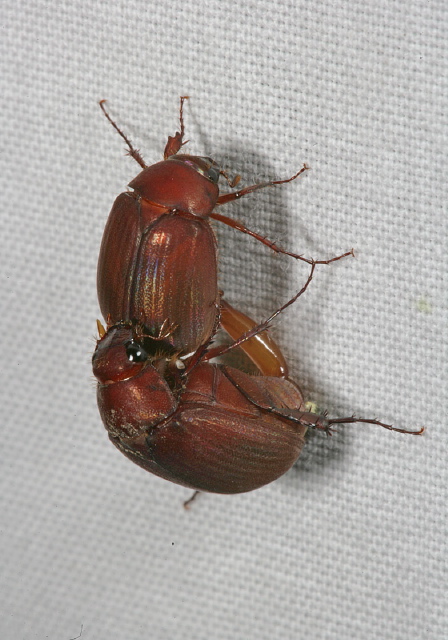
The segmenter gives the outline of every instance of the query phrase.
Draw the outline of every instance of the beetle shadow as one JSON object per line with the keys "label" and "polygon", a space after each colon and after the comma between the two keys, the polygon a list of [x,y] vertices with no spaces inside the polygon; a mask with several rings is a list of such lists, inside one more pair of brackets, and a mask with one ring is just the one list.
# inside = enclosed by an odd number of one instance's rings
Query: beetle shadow
{"label": "beetle shadow", "polygon": [[[231,304],[243,303],[248,314],[258,321],[266,318],[289,299],[305,282],[309,273],[309,265],[291,257],[277,254],[268,247],[245,234],[221,224],[215,224],[214,228],[218,236],[220,263],[220,285]],[[218,212],[238,221],[284,249],[302,254],[309,258],[311,254],[311,244],[305,224],[299,219],[294,219],[294,232],[304,239],[302,247],[291,246],[292,226],[289,202],[291,195],[287,190],[299,189],[307,174],[290,183],[261,189],[238,200],[218,208]],[[242,151],[232,147],[225,150],[215,161],[231,175],[237,172],[242,178],[235,191],[250,185],[280,179],[273,167],[264,157],[252,152]],[[220,185],[223,193],[232,191],[225,183]],[[296,262],[301,270],[295,270]]]}
{"label": "beetle shadow", "polygon": [[333,467],[341,464],[347,452],[347,447],[351,439],[350,435],[342,428],[332,435],[331,437],[322,432],[309,429],[305,437],[305,445],[298,459],[288,474],[284,479],[286,483],[296,487],[300,477],[307,473],[312,473],[327,476],[326,466],[330,465]]}
{"label": "beetle shadow", "polygon": [[[288,256],[276,254],[260,242],[225,225],[216,223],[214,227],[217,234],[219,251],[219,286],[224,292],[224,296],[231,304],[259,322],[263,321],[301,288],[309,275],[309,266]],[[296,181],[257,191],[235,202],[219,207],[219,212],[241,222],[250,229],[257,232],[287,250],[317,258],[326,254],[325,250],[310,238],[304,221],[299,218],[300,211],[291,210],[291,190],[300,190],[301,182],[307,178],[305,174]],[[341,461],[347,449],[347,433],[341,429],[331,437],[309,430],[306,446],[294,467],[293,476],[307,472],[323,472],[327,464]],[[267,157],[242,149],[235,145],[223,149],[220,156],[214,156],[214,160],[231,176],[236,172],[243,177],[237,189],[253,184],[286,178],[278,176]],[[250,373],[254,373],[250,360],[237,349],[226,356],[226,363]],[[313,325],[314,340],[322,330],[322,309],[307,307],[307,322]],[[330,285],[333,275],[331,267],[322,266],[314,277],[321,279],[320,295],[324,296]],[[303,389],[305,398],[315,395],[319,387],[314,379],[307,372],[305,385],[299,380],[299,387]],[[306,335],[299,313],[301,301],[299,300],[286,313],[297,313],[297,335]],[[290,237],[298,237],[303,246],[291,246]],[[298,368],[291,363],[291,379],[297,378]],[[319,399],[325,407],[326,395],[319,390]],[[224,184],[220,184],[222,193],[232,190]],[[277,318],[273,325],[275,338],[275,326],[281,319]]]}

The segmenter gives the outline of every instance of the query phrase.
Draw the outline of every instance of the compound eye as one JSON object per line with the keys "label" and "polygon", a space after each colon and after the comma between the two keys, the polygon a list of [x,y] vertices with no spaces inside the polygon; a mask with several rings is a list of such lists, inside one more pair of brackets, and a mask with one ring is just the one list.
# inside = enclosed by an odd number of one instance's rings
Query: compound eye
{"label": "compound eye", "polygon": [[220,172],[218,168],[214,166],[211,166],[208,170],[206,177],[212,182],[216,184],[218,183],[220,175]]}
{"label": "compound eye", "polygon": [[213,183],[216,184],[218,183],[220,176],[220,170],[212,159],[208,157],[196,157],[195,159],[196,169],[198,172]]}
{"label": "compound eye", "polygon": [[149,358],[147,353],[140,344],[133,340],[131,340],[125,344],[127,358],[128,358],[129,362],[138,363],[144,362]]}

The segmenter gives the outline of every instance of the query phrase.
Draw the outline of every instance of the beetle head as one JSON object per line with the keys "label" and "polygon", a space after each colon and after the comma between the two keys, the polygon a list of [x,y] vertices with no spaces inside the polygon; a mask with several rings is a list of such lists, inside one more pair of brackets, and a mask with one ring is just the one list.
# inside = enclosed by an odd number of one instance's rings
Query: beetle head
{"label": "beetle head", "polygon": [[98,381],[103,384],[110,384],[130,379],[136,376],[146,365],[148,361],[148,355],[143,348],[134,338],[132,327],[123,324],[119,324],[109,328],[107,332],[98,340],[96,349],[92,358],[93,372]]}
{"label": "beetle head", "polygon": [[[161,371],[154,367],[148,354],[135,338],[132,326],[124,324],[118,324],[109,328],[106,334],[98,340],[97,347],[93,356],[93,372],[98,381],[97,398],[100,414],[111,438],[120,440],[138,436],[167,417],[176,408],[176,400]],[[155,363],[157,367],[166,367],[166,361],[160,360]]]}

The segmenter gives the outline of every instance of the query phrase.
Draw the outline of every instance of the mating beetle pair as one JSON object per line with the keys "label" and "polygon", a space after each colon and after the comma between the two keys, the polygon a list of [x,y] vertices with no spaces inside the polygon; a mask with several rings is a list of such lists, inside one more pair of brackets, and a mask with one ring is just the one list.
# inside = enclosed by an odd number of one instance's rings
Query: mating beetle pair
{"label": "mating beetle pair", "polygon": [[[112,208],[103,237],[98,266],[98,294],[101,310],[107,322],[107,331],[99,324],[100,337],[93,358],[93,370],[98,382],[97,396],[100,413],[111,440],[126,456],[144,468],[166,479],[199,490],[221,493],[235,493],[253,490],[276,479],[293,465],[300,453],[308,426],[330,431],[331,424],[343,422],[367,422],[405,433],[422,433],[397,429],[374,420],[348,418],[332,420],[307,412],[300,389],[289,379],[287,366],[279,348],[265,330],[273,318],[302,294],[310,283],[317,264],[326,264],[352,253],[348,252],[331,260],[314,261],[284,250],[229,218],[215,212],[214,208],[262,188],[290,182],[306,170],[306,165],[291,179],[258,184],[220,196],[218,182],[221,175],[234,185],[210,158],[179,154],[184,142],[183,103],[185,98],[180,99],[180,132],[168,138],[163,161],[147,167],[140,155],[112,120],[100,102],[105,115],[127,143],[130,155],[141,165],[142,171],[130,184],[132,191],[121,194]],[[253,236],[274,250],[308,262],[312,268],[303,289],[260,326],[220,298],[217,281],[217,246],[209,218],[220,221]],[[208,362],[213,358],[239,345],[256,365],[261,375],[251,376],[237,369]],[[213,348],[209,345],[220,326],[235,340],[230,346]]]}

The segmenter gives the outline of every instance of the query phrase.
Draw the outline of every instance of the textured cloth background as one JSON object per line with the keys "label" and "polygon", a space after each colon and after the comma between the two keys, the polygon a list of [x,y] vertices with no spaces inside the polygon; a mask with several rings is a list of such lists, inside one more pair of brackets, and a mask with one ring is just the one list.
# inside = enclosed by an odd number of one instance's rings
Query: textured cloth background
{"label": "textured cloth background", "polygon": [[[1,195],[2,201],[1,338],[2,486],[0,638],[7,640],[55,639],[110,640],[447,639],[446,495],[447,479],[447,234],[447,15],[446,2],[355,0],[349,2],[192,0],[106,2],[4,1],[1,19]],[[297,466],[273,485],[241,496],[202,495],[188,513],[181,506],[191,492],[147,474],[110,446],[98,414],[90,362],[99,310],[96,299],[96,264],[103,228],[114,199],[140,170],[96,105],[106,97],[112,114],[150,163],[160,160],[166,140],[178,127],[178,97],[190,94],[186,110],[188,152],[211,155],[245,183],[291,176],[305,161],[313,170],[295,183],[257,193],[222,210],[292,250],[316,257],[329,257],[354,247],[358,257],[319,269],[307,294],[276,323],[275,333],[306,396],[334,415],[378,417],[404,427],[428,426],[424,437],[406,436],[367,426],[341,427],[334,437],[313,436]],[[305,282],[308,269],[229,229],[220,229],[221,285],[229,300],[261,321]]]}

